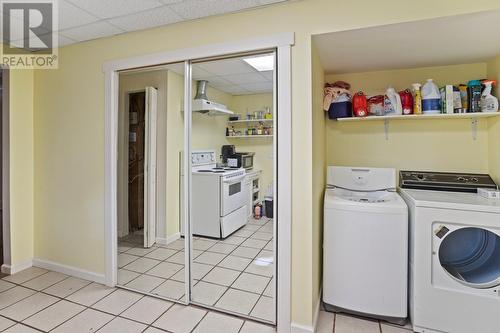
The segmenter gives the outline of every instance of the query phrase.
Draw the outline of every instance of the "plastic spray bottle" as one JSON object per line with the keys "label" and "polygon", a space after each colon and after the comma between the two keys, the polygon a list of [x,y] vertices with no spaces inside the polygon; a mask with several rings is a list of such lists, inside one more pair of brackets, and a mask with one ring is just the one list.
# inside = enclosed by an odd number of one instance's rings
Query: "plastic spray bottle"
{"label": "plastic spray bottle", "polygon": [[422,98],[420,89],[421,85],[420,83],[414,83],[412,84],[413,94],[413,103],[414,101],[413,112],[415,114],[422,114]]}
{"label": "plastic spray bottle", "polygon": [[485,87],[485,88],[482,93],[481,98],[481,111],[484,112],[497,112],[499,108],[499,103],[497,97],[496,97],[491,94],[492,86],[496,84],[496,80],[485,80],[481,82]]}

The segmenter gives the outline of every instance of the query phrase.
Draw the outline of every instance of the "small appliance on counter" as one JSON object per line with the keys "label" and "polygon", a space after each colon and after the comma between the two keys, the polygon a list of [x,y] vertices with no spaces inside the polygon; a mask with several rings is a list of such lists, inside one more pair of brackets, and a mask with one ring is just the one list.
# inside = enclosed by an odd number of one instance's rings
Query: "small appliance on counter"
{"label": "small appliance on counter", "polygon": [[253,166],[253,160],[255,153],[251,152],[236,152],[235,145],[223,145],[221,149],[221,156],[222,162],[225,166],[233,168],[243,168],[247,170],[252,170]]}
{"label": "small appliance on counter", "polygon": [[221,149],[221,159],[223,164],[225,165],[227,164],[227,160],[228,158],[236,153],[236,150],[234,145],[223,145]]}

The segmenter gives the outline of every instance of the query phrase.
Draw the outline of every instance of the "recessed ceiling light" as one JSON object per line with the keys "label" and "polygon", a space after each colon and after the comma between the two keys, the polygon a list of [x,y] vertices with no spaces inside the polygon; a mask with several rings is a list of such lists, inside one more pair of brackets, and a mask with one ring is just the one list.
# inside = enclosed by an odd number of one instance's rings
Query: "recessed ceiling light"
{"label": "recessed ceiling light", "polygon": [[248,58],[244,58],[243,60],[258,71],[270,71],[274,69],[274,56],[272,55],[268,55],[264,56],[254,57]]}

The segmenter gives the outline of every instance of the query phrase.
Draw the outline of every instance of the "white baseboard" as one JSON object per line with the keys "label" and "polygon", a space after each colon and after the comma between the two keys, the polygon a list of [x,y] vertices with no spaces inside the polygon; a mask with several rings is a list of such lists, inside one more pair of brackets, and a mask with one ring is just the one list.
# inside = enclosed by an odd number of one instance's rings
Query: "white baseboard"
{"label": "white baseboard", "polygon": [[61,273],[78,278],[95,282],[105,284],[105,275],[93,272],[70,266],[65,265],[58,263],[46,260],[35,258],[33,261],[33,266],[42,268]]}
{"label": "white baseboard", "polygon": [[166,237],[168,238],[158,237],[156,238],[156,242],[159,244],[163,245],[167,245],[175,241],[176,240],[180,239],[181,235],[180,236],[180,232],[174,234],[172,235]]}
{"label": "white baseboard", "polygon": [[316,307],[313,319],[313,332],[316,332],[317,326],[318,328],[318,323],[319,315],[321,308],[322,290],[322,288],[320,288],[320,290]]}
{"label": "white baseboard", "polygon": [[313,325],[311,326],[297,324],[292,322],[291,327],[291,333],[315,333],[316,331],[319,315],[319,314],[321,307],[321,298],[322,292],[320,288],[320,292],[313,317]]}
{"label": "white baseboard", "polygon": [[32,267],[33,263],[33,259],[29,259],[22,262],[12,265],[3,264],[1,267],[1,271],[2,273],[11,275],[19,272],[28,268]]}
{"label": "white baseboard", "polygon": [[302,325],[295,323],[292,322],[291,327],[291,333],[314,333],[314,328],[311,326]]}

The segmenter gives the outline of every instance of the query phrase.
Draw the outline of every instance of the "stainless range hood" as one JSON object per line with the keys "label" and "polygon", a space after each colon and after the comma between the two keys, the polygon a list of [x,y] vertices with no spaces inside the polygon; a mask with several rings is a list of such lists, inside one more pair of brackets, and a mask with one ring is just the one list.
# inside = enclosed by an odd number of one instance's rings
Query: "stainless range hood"
{"label": "stainless range hood", "polygon": [[195,98],[192,103],[192,112],[198,112],[212,116],[226,116],[234,114],[234,112],[227,109],[225,105],[213,102],[209,100],[206,94],[208,81],[204,80],[198,80],[197,83],[197,92]]}

